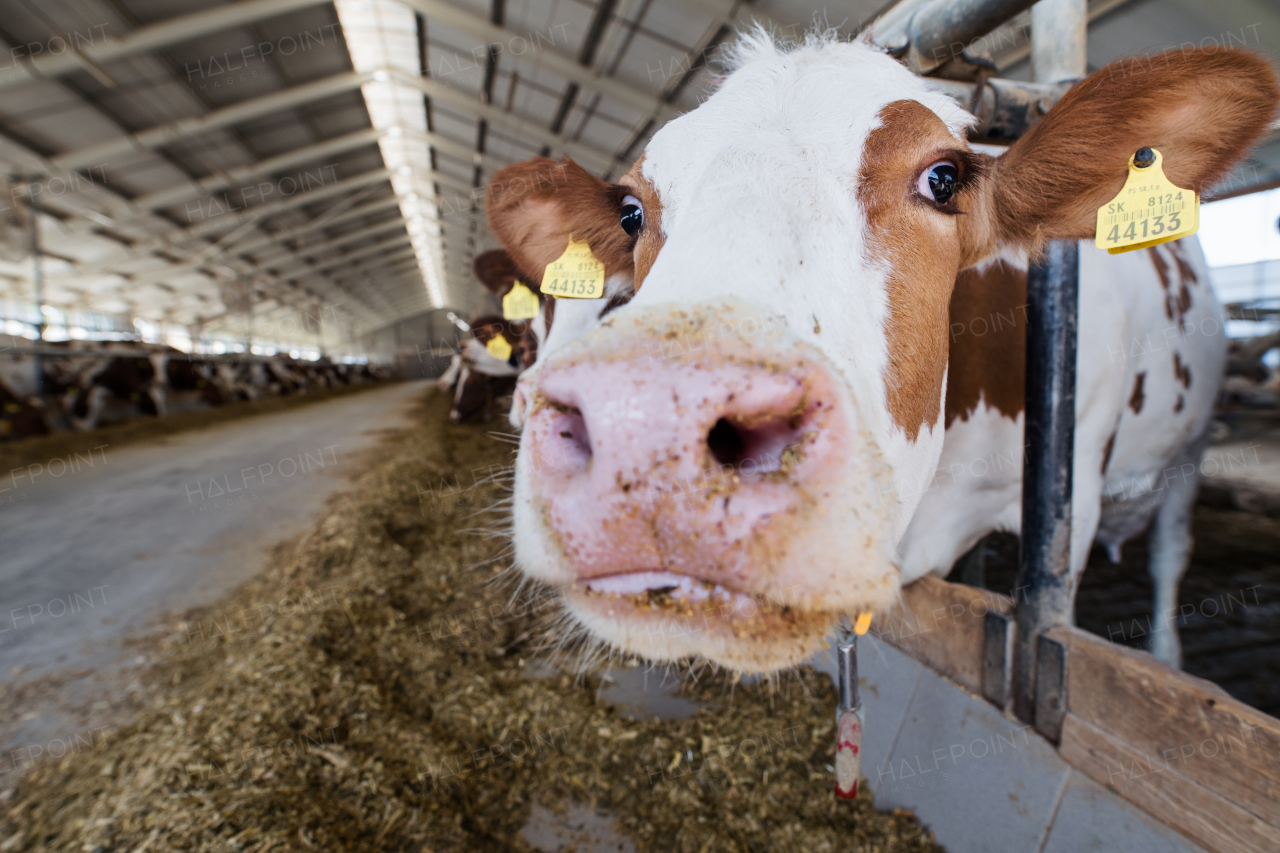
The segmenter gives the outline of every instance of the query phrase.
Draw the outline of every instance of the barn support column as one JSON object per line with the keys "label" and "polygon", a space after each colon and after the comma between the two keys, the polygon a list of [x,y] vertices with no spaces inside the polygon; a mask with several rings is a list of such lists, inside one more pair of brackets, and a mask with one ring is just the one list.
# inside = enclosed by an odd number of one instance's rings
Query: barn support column
{"label": "barn support column", "polygon": [[[1074,443],[1079,246],[1075,241],[1050,241],[1041,257],[1031,264],[1028,274],[1027,309],[1025,442],[1027,446],[1023,481],[1021,542],[1017,587],[1017,639],[1014,658],[1014,713],[1025,722],[1036,722],[1037,664],[1041,635],[1053,628],[1071,624],[1073,596],[1070,573],[1072,474]],[[1082,78],[1086,65],[1084,33],[1087,21],[1086,0],[1041,0],[1032,10],[1032,67],[1037,84]],[[1057,732],[1041,732],[1056,740]]]}
{"label": "barn support column", "polygon": [[43,371],[43,358],[45,323],[43,312],[43,275],[42,252],[39,237],[39,219],[40,211],[38,197],[40,189],[38,178],[33,176],[28,186],[30,197],[30,208],[31,246],[33,269],[33,295],[37,314],[36,337],[34,345],[33,367],[34,373],[33,382],[34,396],[40,400],[44,394]]}

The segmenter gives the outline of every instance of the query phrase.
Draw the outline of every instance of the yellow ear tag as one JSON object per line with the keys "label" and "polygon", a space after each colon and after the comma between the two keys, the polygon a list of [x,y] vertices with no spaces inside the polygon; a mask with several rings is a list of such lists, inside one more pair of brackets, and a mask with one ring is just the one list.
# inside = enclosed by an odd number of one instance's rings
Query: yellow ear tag
{"label": "yellow ear tag", "polygon": [[517,279],[511,290],[502,299],[504,320],[521,320],[534,318],[538,315],[540,308],[538,297],[526,286]]}
{"label": "yellow ear tag", "polygon": [[1194,234],[1198,229],[1198,195],[1193,191],[1180,188],[1172,184],[1163,172],[1161,153],[1155,149],[1145,149],[1154,153],[1154,161],[1144,168],[1137,165],[1136,158],[1143,148],[1130,159],[1127,179],[1119,194],[1108,203],[1098,209],[1095,244],[1113,254],[1145,248]]}
{"label": "yellow ear tag", "polygon": [[492,356],[502,361],[507,361],[510,357],[513,351],[511,346],[502,335],[498,335],[490,340],[486,346],[486,351]]}
{"label": "yellow ear tag", "polygon": [[871,612],[861,612],[858,616],[854,625],[854,631],[856,635],[861,636],[866,634],[869,628],[872,618]]}
{"label": "yellow ear tag", "polygon": [[546,265],[541,287],[542,293],[558,297],[595,299],[604,297],[605,266],[593,256],[588,242],[573,240],[572,235],[565,251],[558,259]]}

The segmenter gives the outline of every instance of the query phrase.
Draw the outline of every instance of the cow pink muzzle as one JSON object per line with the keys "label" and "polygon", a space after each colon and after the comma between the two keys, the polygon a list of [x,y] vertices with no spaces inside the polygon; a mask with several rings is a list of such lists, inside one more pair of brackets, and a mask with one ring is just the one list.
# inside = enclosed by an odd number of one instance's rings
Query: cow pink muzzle
{"label": "cow pink muzzle", "polygon": [[[590,629],[621,647],[663,660],[696,653],[743,669],[771,669],[802,658],[820,642],[836,615],[869,600],[864,584],[844,582],[848,572],[823,563],[840,536],[829,515],[846,484],[851,438],[840,390],[820,358],[795,347],[767,354],[712,342],[692,351],[652,346],[652,339],[614,337],[605,353],[592,346],[545,363],[526,423],[521,456],[527,490],[550,559],[526,568],[561,587],[572,613]],[[896,582],[896,572],[879,572],[874,600]],[[517,512],[517,550],[524,538]]]}

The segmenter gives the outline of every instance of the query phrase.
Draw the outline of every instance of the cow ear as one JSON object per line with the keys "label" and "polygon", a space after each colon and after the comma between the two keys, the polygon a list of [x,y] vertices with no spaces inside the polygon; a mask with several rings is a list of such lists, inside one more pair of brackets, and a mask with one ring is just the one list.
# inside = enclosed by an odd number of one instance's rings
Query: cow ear
{"label": "cow ear", "polygon": [[1097,210],[1120,192],[1128,173],[1128,161],[1139,148],[1150,147],[1161,151],[1165,175],[1175,186],[1203,193],[1230,170],[1265,130],[1275,114],[1280,91],[1275,72],[1262,56],[1240,49],[1189,49],[1114,61],[1074,86],[1040,123],[992,163],[961,229],[965,234],[965,258],[969,263],[995,253],[1002,244],[1033,249],[1046,239],[1085,239],[1094,236]]}
{"label": "cow ear", "polygon": [[506,249],[517,268],[526,271],[540,285],[545,267],[564,253],[570,238],[588,242],[595,257],[604,264],[606,277],[621,274],[633,275],[631,240],[620,225],[621,189],[595,177],[569,158],[560,162],[540,157],[514,164],[495,173],[488,187],[487,209],[490,227]]}
{"label": "cow ear", "polygon": [[499,297],[505,296],[512,288],[515,281],[519,276],[517,268],[508,253],[500,248],[479,253],[473,260],[473,270],[476,277],[489,292]]}

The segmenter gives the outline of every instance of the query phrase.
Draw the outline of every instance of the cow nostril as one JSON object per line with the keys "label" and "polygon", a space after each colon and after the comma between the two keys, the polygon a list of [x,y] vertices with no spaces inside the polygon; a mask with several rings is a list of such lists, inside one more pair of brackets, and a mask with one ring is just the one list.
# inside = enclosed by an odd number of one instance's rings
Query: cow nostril
{"label": "cow nostril", "polygon": [[543,451],[550,461],[567,470],[581,470],[589,461],[592,455],[590,435],[584,418],[578,409],[567,406],[557,406],[557,410],[549,425],[549,436],[552,440],[545,445]]}
{"label": "cow nostril", "polygon": [[731,422],[724,418],[719,418],[710,431],[707,438],[707,445],[716,461],[722,465],[738,466],[744,458],[745,443],[742,435],[739,431]]}
{"label": "cow nostril", "polygon": [[766,474],[782,470],[798,458],[797,454],[802,442],[802,434],[805,430],[802,418],[780,418],[763,421],[751,420],[749,424],[720,417],[708,433],[707,444],[712,456],[720,465],[732,467],[739,474]]}

